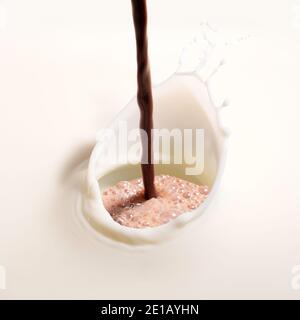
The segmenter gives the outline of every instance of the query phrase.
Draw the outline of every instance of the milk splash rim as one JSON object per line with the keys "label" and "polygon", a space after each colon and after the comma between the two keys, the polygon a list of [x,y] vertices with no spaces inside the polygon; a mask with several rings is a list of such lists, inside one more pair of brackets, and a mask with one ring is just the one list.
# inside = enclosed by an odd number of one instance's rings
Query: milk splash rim
{"label": "milk splash rim", "polygon": [[[200,37],[195,37],[191,43],[183,50],[178,67],[174,75],[153,89],[164,102],[170,95],[175,94],[173,102],[180,105],[180,99],[188,100],[189,104],[195,109],[196,114],[192,114],[184,109],[177,109],[178,114],[168,114],[164,119],[169,125],[162,125],[159,129],[170,127],[173,117],[190,117],[190,121],[201,122],[194,127],[205,128],[204,151],[205,165],[203,173],[198,176],[207,179],[211,191],[202,205],[196,209],[185,213],[166,224],[153,228],[134,229],[122,226],[114,221],[103,205],[100,188],[98,180],[106,173],[117,166],[101,165],[100,159],[104,151],[104,140],[109,146],[109,142],[101,133],[97,135],[98,141],[92,153],[89,163],[86,181],[86,187],[80,200],[80,218],[85,227],[91,230],[91,233],[102,241],[104,239],[123,246],[145,247],[162,242],[170,238],[187,224],[200,217],[207,208],[219,185],[224,168],[229,132],[227,128],[223,126],[219,110],[228,105],[226,98],[220,106],[216,106],[212,98],[212,93],[210,87],[210,80],[224,64],[224,47],[227,43],[218,37],[218,33],[206,23],[201,24]],[[126,121],[132,119],[132,115],[136,113],[136,107],[130,107],[137,102],[134,98],[121,112],[116,119],[108,128],[114,128],[118,120],[122,119]],[[177,91],[185,90],[180,97]],[[171,125],[172,129],[177,126]]]}

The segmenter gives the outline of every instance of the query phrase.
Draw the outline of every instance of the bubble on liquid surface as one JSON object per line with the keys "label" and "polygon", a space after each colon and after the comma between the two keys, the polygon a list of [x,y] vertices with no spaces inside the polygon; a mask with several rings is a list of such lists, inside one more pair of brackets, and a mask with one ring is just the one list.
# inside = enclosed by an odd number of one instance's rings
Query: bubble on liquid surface
{"label": "bubble on liquid surface", "polygon": [[129,181],[123,181],[119,182],[114,186],[106,189],[102,194],[103,202],[106,209],[115,221],[124,226],[135,228],[155,227],[166,223],[184,213],[199,207],[206,198],[208,194],[208,187],[199,185],[174,177],[167,175],[160,175],[155,177],[155,184],[157,197],[149,200],[144,200],[144,188],[141,179],[137,179]]}

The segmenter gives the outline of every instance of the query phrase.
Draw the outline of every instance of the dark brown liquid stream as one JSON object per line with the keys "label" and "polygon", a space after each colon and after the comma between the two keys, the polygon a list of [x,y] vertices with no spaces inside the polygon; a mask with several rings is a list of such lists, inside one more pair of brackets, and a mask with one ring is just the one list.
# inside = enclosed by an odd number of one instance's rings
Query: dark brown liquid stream
{"label": "dark brown liquid stream", "polygon": [[148,56],[147,24],[147,11],[146,0],[131,0],[132,6],[132,10],[136,39],[137,61],[137,77],[138,87],[137,98],[140,111],[140,129],[143,129],[147,134],[148,139],[142,139],[142,162],[141,166],[145,191],[145,199],[147,200],[156,196],[154,184],[154,168],[153,161],[152,138],[151,131],[153,127],[153,103],[150,68]]}

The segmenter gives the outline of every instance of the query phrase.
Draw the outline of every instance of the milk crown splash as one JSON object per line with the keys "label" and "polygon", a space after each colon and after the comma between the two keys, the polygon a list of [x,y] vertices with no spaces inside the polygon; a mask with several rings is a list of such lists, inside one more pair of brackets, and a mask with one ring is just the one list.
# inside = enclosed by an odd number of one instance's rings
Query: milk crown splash
{"label": "milk crown splash", "polygon": [[[141,246],[158,243],[169,238],[188,223],[199,217],[206,210],[216,191],[222,175],[227,147],[227,132],[220,122],[220,108],[215,105],[211,96],[209,84],[213,76],[223,64],[222,50],[226,44],[222,41],[216,44],[214,37],[217,33],[204,23],[201,28],[200,35],[193,40],[183,51],[177,71],[168,80],[153,88],[153,94],[156,104],[156,109],[158,114],[154,120],[156,128],[177,128],[184,130],[187,124],[191,128],[203,128],[205,132],[205,165],[203,173],[198,177],[201,184],[205,184],[211,190],[205,202],[198,208],[185,213],[167,224],[154,228],[135,229],[125,228],[113,221],[103,204],[99,182],[103,177],[118,171],[118,166],[111,165],[109,161],[101,161],[102,156],[109,149],[111,141],[100,134],[98,142],[93,151],[90,159],[87,177],[87,190],[83,193],[82,204],[82,220],[89,229],[102,239],[107,238],[123,243]],[[117,116],[109,127],[115,129],[120,120],[126,121],[129,129],[134,129],[138,120],[137,104],[135,97]],[[124,179],[120,174],[117,181]],[[170,114],[170,105],[172,105],[172,113]]]}

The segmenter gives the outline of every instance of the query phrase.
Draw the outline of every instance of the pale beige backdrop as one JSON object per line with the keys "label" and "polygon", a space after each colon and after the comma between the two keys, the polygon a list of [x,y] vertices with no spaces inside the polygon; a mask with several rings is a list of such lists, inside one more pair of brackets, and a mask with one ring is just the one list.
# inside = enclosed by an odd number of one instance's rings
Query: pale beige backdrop
{"label": "pale beige backdrop", "polygon": [[300,264],[300,171],[298,166],[300,162],[300,93],[299,88],[300,66],[300,1],[149,0],[149,32],[153,82],[158,83],[174,72],[182,46],[193,37],[200,22],[206,20],[235,37],[250,35],[249,39],[236,43],[229,52],[221,83],[225,86],[232,103],[226,117],[232,133],[226,170],[219,193],[203,217],[183,231],[181,236],[171,242],[144,252],[127,251],[96,242],[78,228],[71,218],[66,181],[76,165],[88,156],[98,131],[122,108],[135,92],[135,49],[129,0],[54,0],[0,0],[0,250],[1,280],[5,269],[6,291],[0,284],[0,299],[17,298],[128,298],[300,298],[300,292],[292,283],[292,267]]}

